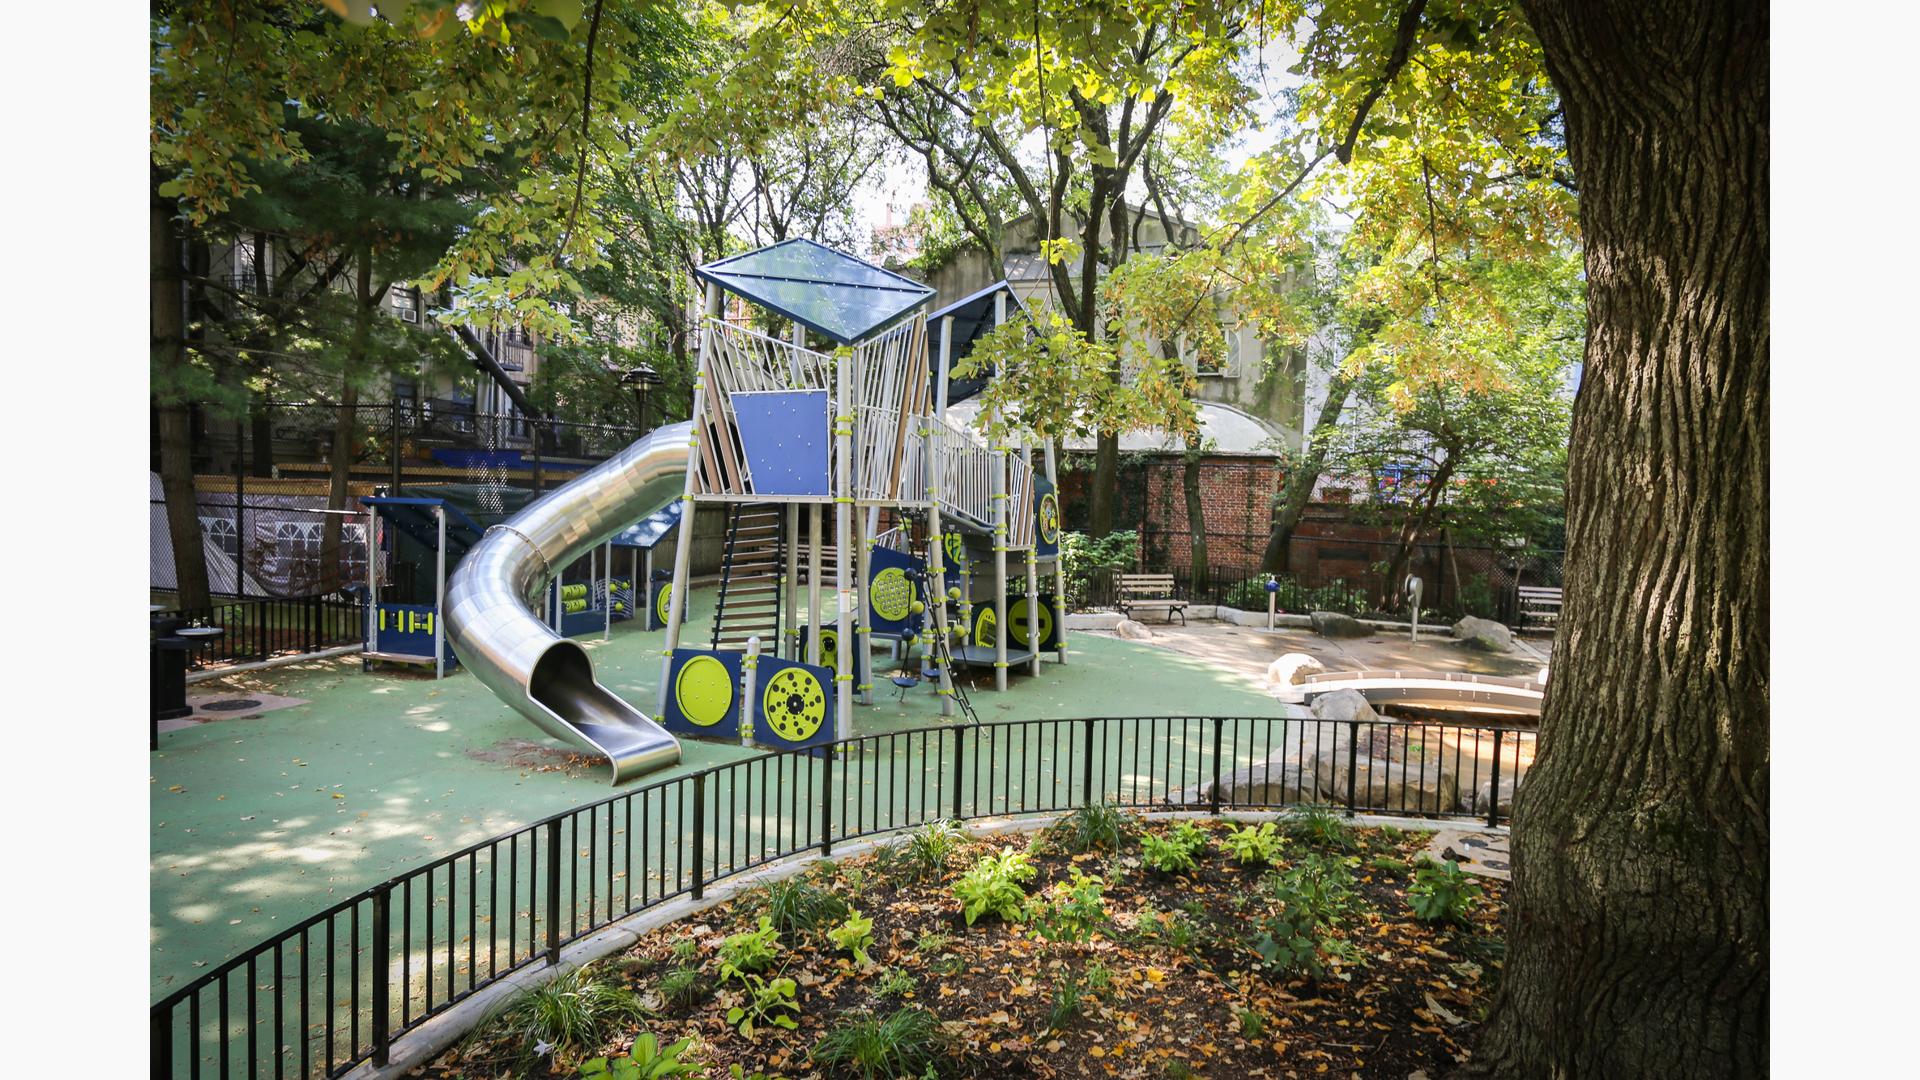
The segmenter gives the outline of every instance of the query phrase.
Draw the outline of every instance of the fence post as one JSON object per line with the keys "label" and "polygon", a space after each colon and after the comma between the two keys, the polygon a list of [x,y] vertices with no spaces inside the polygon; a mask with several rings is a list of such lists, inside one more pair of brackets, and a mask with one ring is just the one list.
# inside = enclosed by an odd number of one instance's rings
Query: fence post
{"label": "fence post", "polygon": [[1210,801],[1210,812],[1217,816],[1221,811],[1221,791],[1222,775],[1221,760],[1224,717],[1213,717],[1213,778]]}
{"label": "fence post", "polygon": [[1498,810],[1500,775],[1500,756],[1503,731],[1494,729],[1493,756],[1488,817],[1488,827],[1496,827],[1498,823]]}
{"label": "fence post", "polygon": [[832,848],[831,836],[832,832],[832,794],[834,763],[837,752],[837,746],[829,745],[823,758],[821,801],[821,819],[822,823],[821,848],[823,855],[830,855]]}
{"label": "fence post", "polygon": [[548,861],[546,880],[547,946],[547,962],[550,966],[558,964],[560,959],[560,844],[561,822],[558,816],[547,821],[546,831],[547,835]]}
{"label": "fence post", "polygon": [[321,615],[321,597],[319,593],[314,593],[309,597],[305,606],[307,617],[305,621],[307,633],[306,647],[304,651],[309,653],[317,651],[319,638],[319,626]]}
{"label": "fence post", "polygon": [[955,726],[954,771],[953,819],[964,820],[966,816],[964,806],[964,728]]}
{"label": "fence post", "polygon": [[692,871],[692,899],[701,900],[704,895],[705,871],[704,863],[705,853],[705,804],[706,774],[702,772],[693,776],[694,824]]}
{"label": "fence post", "polygon": [[1355,789],[1357,765],[1357,757],[1358,721],[1349,721],[1349,744],[1346,799],[1348,817],[1355,816],[1356,804]]}
{"label": "fence post", "polygon": [[170,1008],[157,1007],[150,1010],[150,1074],[153,1080],[171,1080],[173,1059],[172,1036],[172,1012]]}
{"label": "fence post", "polygon": [[1084,722],[1083,759],[1083,782],[1082,805],[1092,805],[1093,777],[1093,748],[1095,719],[1087,718]]}
{"label": "fence post", "polygon": [[372,1020],[370,1037],[375,1063],[379,1067],[389,1065],[389,978],[391,965],[390,948],[390,913],[391,883],[378,887],[373,896],[371,974],[373,978],[371,997]]}

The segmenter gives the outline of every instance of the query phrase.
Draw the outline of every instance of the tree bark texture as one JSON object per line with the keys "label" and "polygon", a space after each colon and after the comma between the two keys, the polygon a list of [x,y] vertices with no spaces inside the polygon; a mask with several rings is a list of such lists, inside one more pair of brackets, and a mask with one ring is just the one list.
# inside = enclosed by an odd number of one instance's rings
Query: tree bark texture
{"label": "tree bark texture", "polygon": [[[373,317],[372,258],[371,250],[363,247],[356,261],[354,325],[342,377],[341,397],[336,412],[330,459],[328,510],[335,511],[345,510],[349,495],[351,470],[355,455],[353,441],[356,433],[359,386]],[[344,584],[341,555],[343,519],[338,513],[329,513],[323,521],[319,576],[315,591],[322,593],[337,591]]]}
{"label": "tree bark texture", "polygon": [[1191,588],[1196,594],[1206,589],[1210,583],[1208,547],[1201,484],[1202,456],[1201,452],[1202,440],[1197,433],[1188,438],[1182,474],[1182,484],[1190,541],[1190,568]]}
{"label": "tree bark texture", "polygon": [[1765,4],[1627,0],[1605,3],[1524,1],[1566,108],[1570,157],[1579,181],[1590,307],[1585,369],[1571,434],[1566,591],[1537,759],[1516,799],[1506,972],[1470,1071],[1509,1077],[1752,1077],[1768,1075],[1768,316],[1768,12]]}
{"label": "tree bark texture", "polygon": [[1327,394],[1296,464],[1288,471],[1283,485],[1280,502],[1262,558],[1262,571],[1277,574],[1289,572],[1291,540],[1308,506],[1319,479],[1326,469],[1332,437],[1356,381],[1346,373],[1336,373],[1330,381]]}
{"label": "tree bark texture", "polygon": [[150,327],[153,355],[153,373],[165,394],[157,409],[157,434],[160,446],[162,494],[165,500],[179,606],[189,609],[210,606],[211,596],[194,482],[191,408],[177,397],[176,387],[166,386],[167,375],[185,366],[184,294],[180,263],[181,253],[174,203],[155,194],[150,209]]}

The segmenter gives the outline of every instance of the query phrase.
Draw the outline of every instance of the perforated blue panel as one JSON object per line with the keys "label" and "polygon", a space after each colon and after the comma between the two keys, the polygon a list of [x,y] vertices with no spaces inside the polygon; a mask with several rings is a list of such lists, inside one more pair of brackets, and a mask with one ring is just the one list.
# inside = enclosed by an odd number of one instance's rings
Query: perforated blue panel
{"label": "perforated blue panel", "polygon": [[762,495],[829,496],[829,440],[830,422],[827,393],[819,390],[738,393],[729,396],[738,420],[739,435],[751,477],[753,493]]}

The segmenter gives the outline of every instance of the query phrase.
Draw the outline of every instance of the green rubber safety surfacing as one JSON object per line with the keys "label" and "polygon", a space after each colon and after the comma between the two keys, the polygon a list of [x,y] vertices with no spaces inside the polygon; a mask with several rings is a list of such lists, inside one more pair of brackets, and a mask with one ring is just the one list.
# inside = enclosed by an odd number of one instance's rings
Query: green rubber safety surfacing
{"label": "green rubber safety surfacing", "polygon": [[818,678],[804,668],[790,667],[781,670],[769,681],[763,694],[762,706],[769,726],[782,738],[791,742],[801,742],[811,737],[819,731],[826,717],[826,692]]}
{"label": "green rubber safety surfacing", "polygon": [[704,727],[714,726],[725,718],[734,701],[734,685],[732,676],[725,664],[709,655],[690,659],[680,670],[674,684],[675,699],[681,713],[690,723]]}

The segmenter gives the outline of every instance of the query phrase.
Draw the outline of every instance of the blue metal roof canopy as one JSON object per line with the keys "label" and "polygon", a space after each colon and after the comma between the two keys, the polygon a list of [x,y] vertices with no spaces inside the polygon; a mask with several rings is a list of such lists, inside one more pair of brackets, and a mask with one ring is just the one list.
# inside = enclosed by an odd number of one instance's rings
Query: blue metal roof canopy
{"label": "blue metal roof canopy", "polygon": [[676,528],[681,521],[683,503],[677,498],[664,508],[616,534],[609,542],[616,547],[650,550]]}
{"label": "blue metal roof canopy", "polygon": [[846,346],[874,335],[933,298],[933,288],[810,240],[797,238],[698,267],[695,275]]}
{"label": "blue metal roof canopy", "polygon": [[[940,321],[950,317],[953,321],[950,345],[949,370],[957,370],[979,339],[992,329],[996,295],[1005,291],[1010,301],[1009,317],[1016,313],[1031,318],[1024,305],[1005,279],[930,314],[928,324],[932,342],[940,341]],[[975,371],[964,378],[948,378],[948,405],[956,404],[981,392],[997,371]],[[936,401],[938,396],[938,356],[936,351],[930,382]]]}

